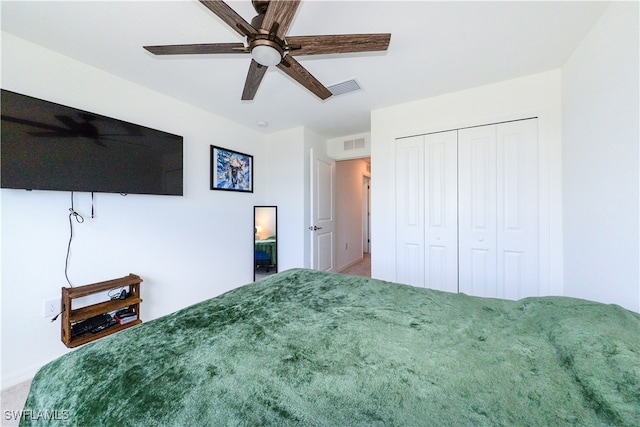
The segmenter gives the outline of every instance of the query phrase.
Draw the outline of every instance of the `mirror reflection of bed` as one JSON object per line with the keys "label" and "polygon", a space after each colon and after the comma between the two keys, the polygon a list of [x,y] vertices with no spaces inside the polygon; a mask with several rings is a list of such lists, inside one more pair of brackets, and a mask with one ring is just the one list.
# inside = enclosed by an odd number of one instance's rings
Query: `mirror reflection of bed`
{"label": "mirror reflection of bed", "polygon": [[277,264],[277,206],[254,206],[254,280],[259,280],[270,275],[274,274],[278,271]]}

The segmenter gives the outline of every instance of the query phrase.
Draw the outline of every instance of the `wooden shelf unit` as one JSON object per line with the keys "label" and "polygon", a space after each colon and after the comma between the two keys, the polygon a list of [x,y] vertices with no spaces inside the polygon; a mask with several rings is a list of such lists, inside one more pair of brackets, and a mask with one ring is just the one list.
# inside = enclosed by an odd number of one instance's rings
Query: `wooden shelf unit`
{"label": "wooden shelf unit", "polygon": [[[61,338],[63,343],[70,348],[76,347],[141,323],[140,314],[140,304],[142,300],[140,296],[140,284],[143,280],[138,275],[130,274],[128,276],[107,281],[71,288],[62,287],[62,309]],[[115,311],[127,307],[131,308],[138,315],[138,319],[124,325],[116,324],[95,333],[88,332],[75,337],[71,337],[71,328],[72,324],[98,315]],[[128,287],[128,296],[124,299],[113,299],[76,309],[72,309],[72,300],[101,292]]]}

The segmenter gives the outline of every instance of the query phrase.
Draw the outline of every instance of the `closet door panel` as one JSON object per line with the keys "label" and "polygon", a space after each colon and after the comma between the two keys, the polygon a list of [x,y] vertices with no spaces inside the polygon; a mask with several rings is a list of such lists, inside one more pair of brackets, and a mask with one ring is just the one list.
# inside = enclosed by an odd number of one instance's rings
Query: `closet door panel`
{"label": "closet door panel", "polygon": [[457,131],[446,132],[426,135],[424,139],[425,147],[425,185],[426,189],[425,226],[425,238],[426,250],[425,265],[426,271],[425,286],[434,289],[452,292],[458,292],[458,264],[457,199]]}
{"label": "closet door panel", "polygon": [[461,292],[473,295],[492,297],[498,296],[497,282],[496,235],[496,125],[478,127],[458,130],[458,168],[459,186],[458,192],[459,220],[459,288]]}
{"label": "closet door panel", "polygon": [[498,298],[519,299],[526,296],[539,295],[539,227],[537,118],[497,125],[497,241],[498,263]]}
{"label": "closet door panel", "polygon": [[515,299],[543,294],[540,283],[540,215],[541,204],[539,190],[540,175],[537,118],[396,140],[396,278],[402,283],[479,296]]}
{"label": "closet door panel", "polygon": [[466,279],[466,285],[464,290],[461,289],[461,292],[471,295],[479,295],[477,296],[491,295],[495,287],[495,283],[493,270],[495,266],[494,256],[495,252],[491,250],[476,247],[470,249],[470,256],[468,268],[470,269],[468,277]]}
{"label": "closet door panel", "polygon": [[425,196],[424,173],[424,136],[405,138],[396,140],[396,281],[402,283],[423,287],[425,283],[425,264],[424,260],[425,248],[424,204]]}

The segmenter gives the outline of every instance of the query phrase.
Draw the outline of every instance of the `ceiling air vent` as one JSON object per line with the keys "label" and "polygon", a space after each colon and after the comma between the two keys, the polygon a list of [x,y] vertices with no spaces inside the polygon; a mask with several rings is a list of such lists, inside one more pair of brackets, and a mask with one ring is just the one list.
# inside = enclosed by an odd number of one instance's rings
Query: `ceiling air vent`
{"label": "ceiling air vent", "polygon": [[335,96],[342,95],[348,93],[356,91],[361,90],[361,86],[359,84],[354,78],[350,80],[346,81],[332,85],[327,87],[334,97]]}
{"label": "ceiling air vent", "polygon": [[350,150],[364,148],[365,146],[365,139],[363,138],[359,138],[357,139],[351,140],[347,140],[343,141],[343,149],[346,150]]}

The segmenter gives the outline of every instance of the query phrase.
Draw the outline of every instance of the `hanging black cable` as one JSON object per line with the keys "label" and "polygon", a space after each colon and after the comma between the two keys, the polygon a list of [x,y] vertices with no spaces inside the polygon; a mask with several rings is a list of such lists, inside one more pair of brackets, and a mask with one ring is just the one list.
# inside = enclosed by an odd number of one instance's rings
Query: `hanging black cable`
{"label": "hanging black cable", "polygon": [[71,193],[71,206],[69,210],[69,217],[70,235],[68,243],[65,265],[65,277],[70,287],[74,287],[73,286],[68,276],[68,269],[70,253],[71,244],[74,236],[73,229],[73,219],[74,217],[77,223],[83,223],[85,218],[74,209],[74,196],[72,191]]}
{"label": "hanging black cable", "polygon": [[[66,280],[70,287],[74,287],[70,280],[68,276],[68,271],[70,252],[71,244],[74,236],[73,231],[73,219],[74,217],[77,223],[84,223],[84,217],[74,209],[74,195],[71,191],[71,206],[69,209],[69,217],[70,235],[68,243],[65,263],[65,267],[64,271]],[[54,316],[51,320],[52,323],[58,318],[61,312]],[[93,192],[92,194],[92,218],[93,216]]]}

